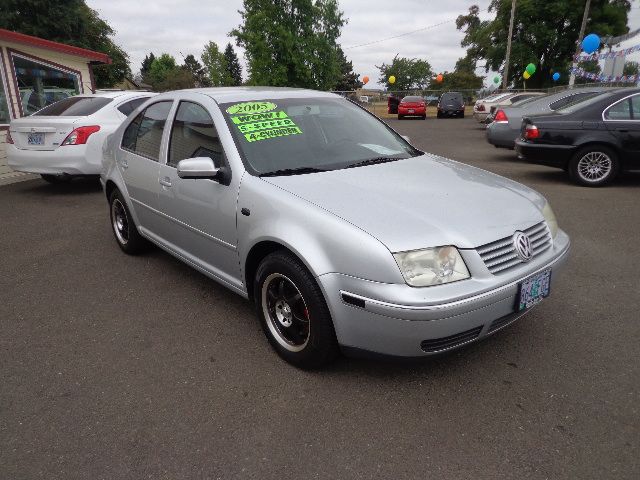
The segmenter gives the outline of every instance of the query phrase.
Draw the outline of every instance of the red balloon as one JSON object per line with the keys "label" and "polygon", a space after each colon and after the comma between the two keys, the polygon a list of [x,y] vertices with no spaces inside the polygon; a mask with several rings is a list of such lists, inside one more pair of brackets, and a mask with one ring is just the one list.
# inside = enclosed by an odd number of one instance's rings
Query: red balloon
{"label": "red balloon", "polygon": [[437,83],[442,83],[443,79],[443,75],[442,74],[438,74],[436,78]]}
{"label": "red balloon", "polygon": [[362,82],[363,80],[363,84],[367,84],[369,80],[369,77],[368,76],[364,76]]}

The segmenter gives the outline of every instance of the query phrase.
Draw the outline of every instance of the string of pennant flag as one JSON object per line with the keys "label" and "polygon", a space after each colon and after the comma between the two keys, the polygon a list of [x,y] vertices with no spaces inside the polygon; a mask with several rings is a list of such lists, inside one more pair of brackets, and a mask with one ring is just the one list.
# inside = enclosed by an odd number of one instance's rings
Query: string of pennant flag
{"label": "string of pennant flag", "polygon": [[640,44],[623,50],[600,53],[595,53],[588,55],[581,55],[581,54],[574,56],[574,60],[579,62],[584,61],[595,61],[603,59],[609,59],[628,55],[635,52],[640,51]]}
{"label": "string of pennant flag", "polygon": [[598,74],[585,71],[583,68],[576,67],[569,69],[571,73],[579,77],[584,78],[595,81],[602,82],[612,82],[629,83],[634,84],[640,81],[640,75],[627,75],[617,76]]}

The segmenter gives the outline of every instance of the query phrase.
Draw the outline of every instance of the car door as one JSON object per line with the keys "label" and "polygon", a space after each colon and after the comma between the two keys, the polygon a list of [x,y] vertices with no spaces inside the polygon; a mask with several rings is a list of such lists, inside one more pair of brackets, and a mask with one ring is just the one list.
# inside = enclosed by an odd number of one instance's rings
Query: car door
{"label": "car door", "polygon": [[[163,220],[161,235],[170,249],[224,282],[241,287],[239,259],[237,249],[236,211],[239,179],[233,178],[217,129],[210,112],[204,105],[194,100],[181,100],[177,106],[169,133],[166,162],[161,162],[159,181],[160,185],[159,202]],[[181,179],[177,173],[177,165],[182,160],[197,157],[210,157],[216,166],[225,172],[220,179]]]}
{"label": "car door", "polygon": [[165,100],[151,104],[134,119],[127,127],[124,132],[120,150],[117,155],[118,161],[118,168],[121,173],[141,229],[147,232],[155,232],[159,225],[158,202],[159,185],[158,180],[160,166],[159,162],[162,142],[166,123],[174,100]]}
{"label": "car door", "polygon": [[625,169],[640,169],[640,94],[635,94],[620,100],[606,109],[603,114],[603,118],[607,128],[618,140],[620,146],[623,165]]}

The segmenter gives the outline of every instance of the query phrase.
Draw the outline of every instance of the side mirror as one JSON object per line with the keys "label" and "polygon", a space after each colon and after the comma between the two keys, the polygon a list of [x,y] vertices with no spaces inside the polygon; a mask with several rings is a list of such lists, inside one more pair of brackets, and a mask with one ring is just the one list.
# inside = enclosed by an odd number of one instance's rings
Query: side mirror
{"label": "side mirror", "polygon": [[221,172],[220,168],[215,167],[213,160],[207,157],[197,157],[195,158],[185,159],[180,161],[177,166],[177,173],[180,178],[187,179],[218,179]]}
{"label": "side mirror", "polygon": [[400,136],[408,143],[411,144],[411,141],[409,136],[404,135]]}

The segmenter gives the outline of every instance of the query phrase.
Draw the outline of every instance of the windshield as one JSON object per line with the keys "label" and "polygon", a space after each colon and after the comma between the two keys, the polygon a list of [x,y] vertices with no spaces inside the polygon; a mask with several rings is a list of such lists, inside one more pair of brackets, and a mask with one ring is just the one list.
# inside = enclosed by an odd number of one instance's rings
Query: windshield
{"label": "windshield", "polygon": [[337,169],[408,158],[422,154],[381,121],[363,109],[344,99],[343,98],[297,98],[266,100],[251,102],[225,103],[220,106],[248,170],[257,175],[304,173]]}

